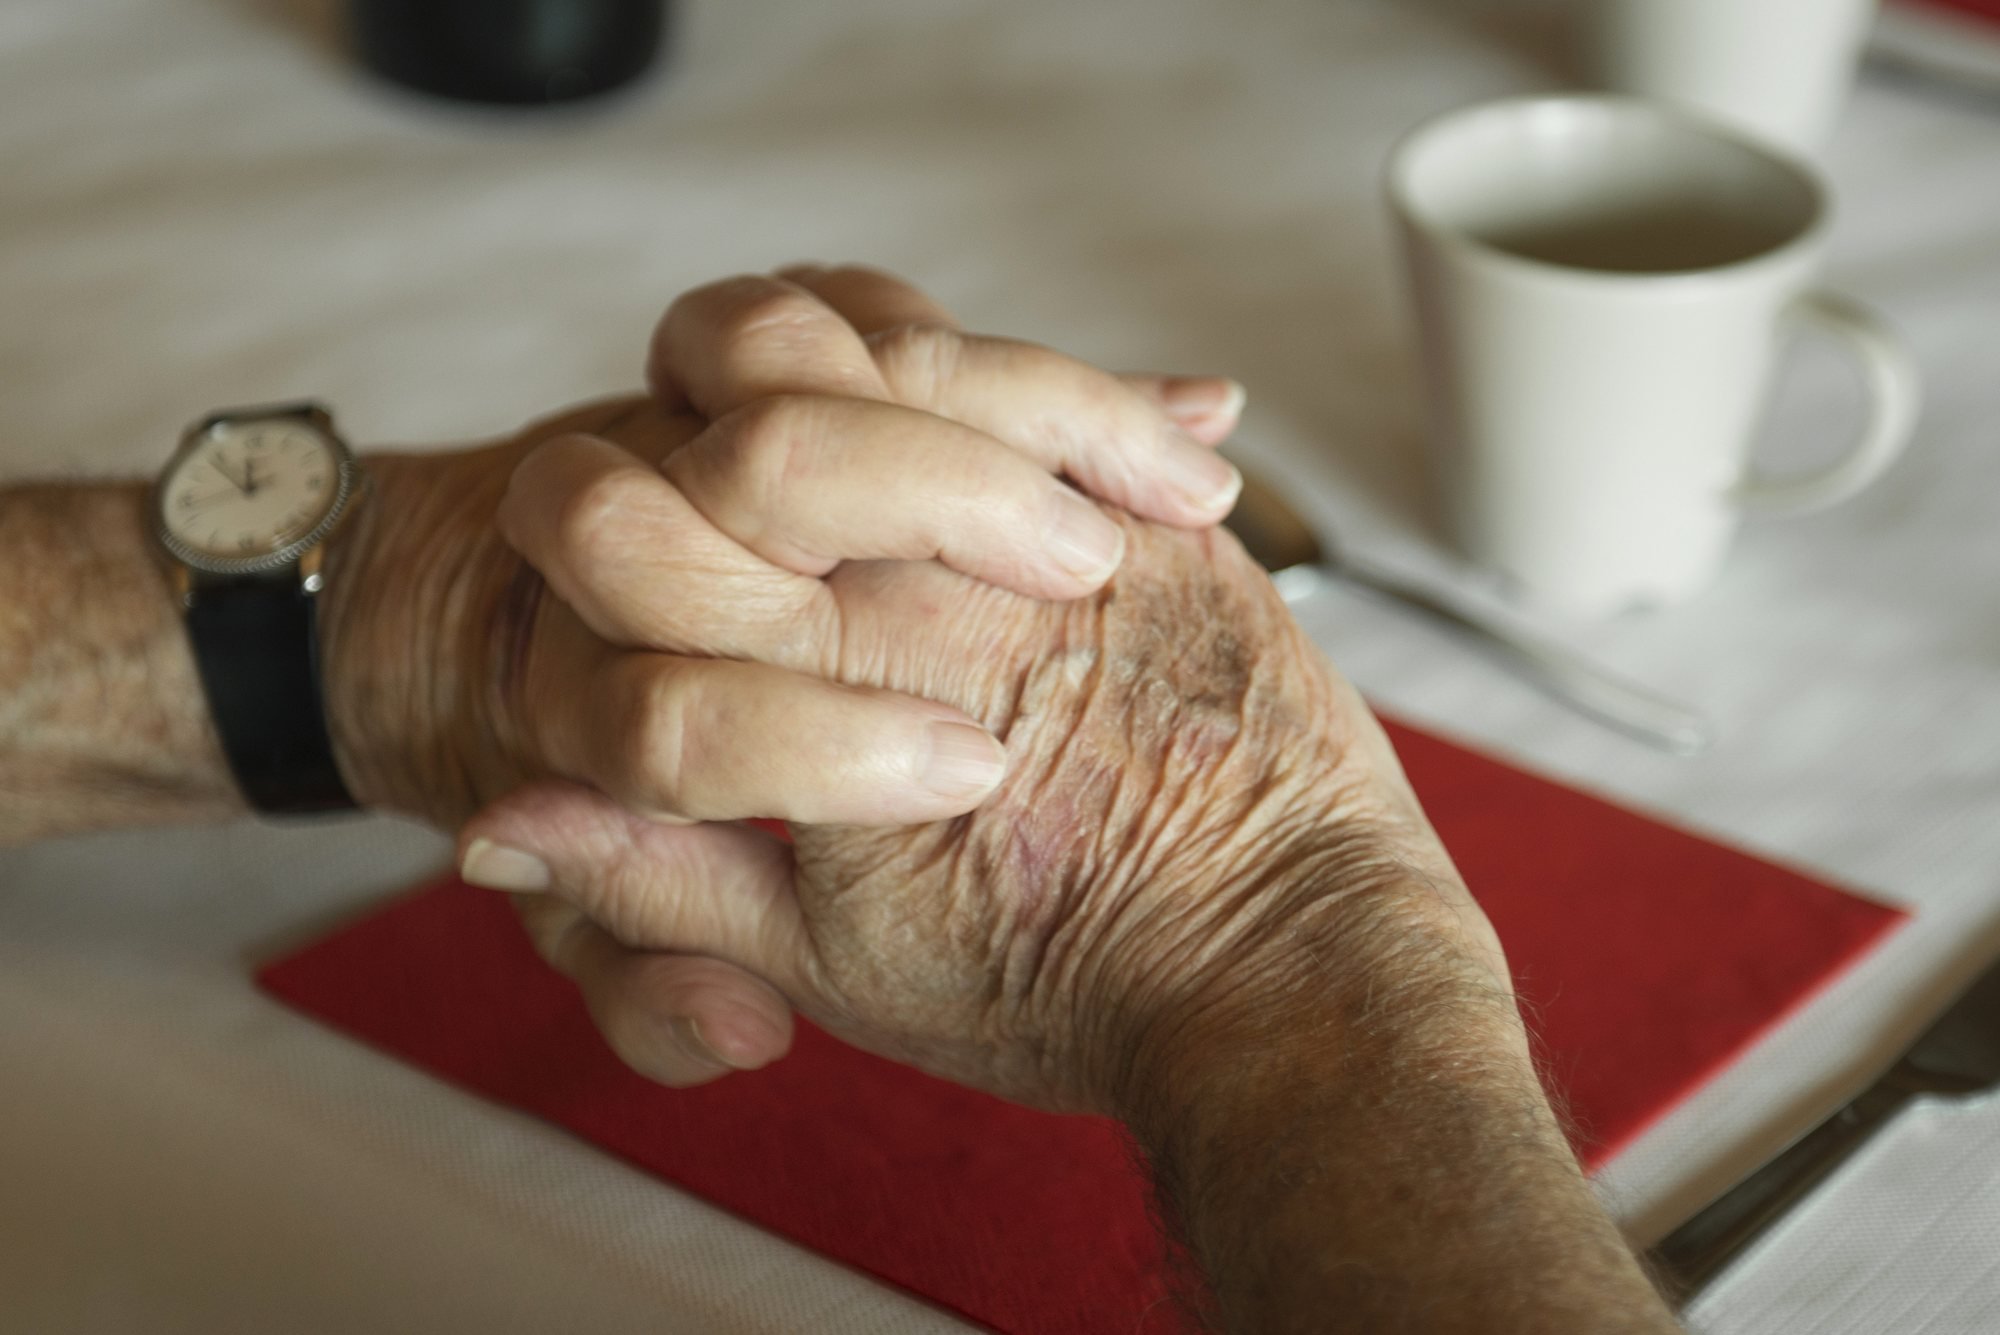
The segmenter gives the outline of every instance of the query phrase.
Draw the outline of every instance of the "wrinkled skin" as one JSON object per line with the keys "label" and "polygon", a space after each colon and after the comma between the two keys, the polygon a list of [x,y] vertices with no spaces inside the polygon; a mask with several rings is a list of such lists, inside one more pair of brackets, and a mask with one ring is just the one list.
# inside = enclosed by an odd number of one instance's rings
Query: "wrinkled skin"
{"label": "wrinkled skin", "polygon": [[[1105,590],[1072,603],[1043,602],[979,583],[930,563],[852,562],[831,572],[773,661],[857,685],[886,686],[962,708],[1005,740],[1010,764],[1003,786],[971,816],[903,829],[795,826],[796,872],[783,845],[742,830],[645,822],[577,789],[531,789],[496,808],[501,824],[583,836],[602,870],[595,884],[566,886],[566,896],[626,947],[716,955],[765,978],[805,1015],[856,1044],[962,1082],[1045,1107],[1118,1111],[1131,1066],[1190,1035],[1237,991],[1267,998],[1333,984],[1341,941],[1382,945],[1407,929],[1444,944],[1479,985],[1505,989],[1497,947],[1428,828],[1375,721],[1302,634],[1263,574],[1226,532],[1186,533],[1127,519],[1127,559]],[[449,819],[552,767],[567,693],[609,650],[552,595],[522,601],[515,580],[488,573],[489,644],[518,647],[435,771],[465,782],[433,816]],[[701,424],[634,405],[598,409],[586,425],[644,458],[662,458]],[[547,899],[535,911],[544,945],[577,923],[564,901]],[[542,427],[511,449],[578,422],[573,416]]]}
{"label": "wrinkled skin", "polygon": [[[933,570],[866,568],[855,579],[890,582],[912,610],[895,625],[864,633],[843,655],[840,674],[959,704],[1008,743],[1010,775],[999,792],[969,818],[910,830],[799,830],[800,881],[832,1024],[864,1044],[895,1034],[889,1054],[965,1082],[1062,1105],[1103,1106],[1132,1032],[1221,981],[1217,971],[1255,969],[1267,938],[1324,894],[1364,892],[1369,870],[1419,856],[1422,819],[1362,706],[1329,673],[1259,572],[1226,533],[1179,534],[1133,523],[1127,562],[1111,589],[1077,606],[1040,605]],[[1101,1089],[1063,1088],[1065,1071],[1104,1071]],[[848,1013],[848,993],[896,1000],[876,1013]],[[1105,1033],[1066,1033],[1077,1022],[1102,1022]],[[939,957],[937,942],[951,942],[960,958]]]}

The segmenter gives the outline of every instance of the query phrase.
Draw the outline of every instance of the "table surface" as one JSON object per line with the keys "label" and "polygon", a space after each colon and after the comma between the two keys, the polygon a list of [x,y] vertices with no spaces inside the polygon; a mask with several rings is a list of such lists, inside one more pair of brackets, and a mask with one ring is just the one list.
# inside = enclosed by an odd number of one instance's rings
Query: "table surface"
{"label": "table surface", "polygon": [[[1465,101],[1560,83],[1561,15],[1533,5],[1295,0],[998,5],[880,1],[684,5],[671,69],[606,107],[527,117],[456,111],[371,85],[340,56],[330,5],[269,0],[10,0],[0,11],[0,475],[150,474],[184,423],[212,405],[310,395],[331,402],[359,442],[467,440],[579,398],[632,387],[648,327],[671,295],[709,277],[801,259],[862,258],[916,276],[976,326],[1040,339],[1107,365],[1231,372],[1252,390],[1239,452],[1293,487],[1319,521],[1370,557],[1491,600],[1435,540],[1419,449],[1415,373],[1376,181],[1388,146],[1418,119]],[[461,1095],[282,1010],[251,990],[250,964],[398,890],[445,860],[437,835],[384,820],[287,830],[254,827],[86,837],[0,855],[0,1299],[24,1331],[652,1330],[946,1332],[959,1324],[642,1177],[545,1125]],[[1822,515],[1746,528],[1721,583],[1682,609],[1545,629],[1714,713],[1724,741],[1699,760],[1666,759],[1570,717],[1404,616],[1330,589],[1298,610],[1316,638],[1379,704],[1530,765],[1916,910],[1912,925],[1609,1166],[1600,1189],[1637,1238],[1652,1238],[1866,1078],[2000,943],[2000,522],[2000,375],[2000,109],[1863,82],[1826,160],[1840,202],[1826,278],[1887,313],[1922,364],[1929,404],[1910,456],[1864,497]],[[1845,439],[1859,396],[1832,355],[1802,348],[1770,410],[1771,455],[1805,461]],[[1759,1308],[1757,1330],[1790,1330],[1783,1308]]]}

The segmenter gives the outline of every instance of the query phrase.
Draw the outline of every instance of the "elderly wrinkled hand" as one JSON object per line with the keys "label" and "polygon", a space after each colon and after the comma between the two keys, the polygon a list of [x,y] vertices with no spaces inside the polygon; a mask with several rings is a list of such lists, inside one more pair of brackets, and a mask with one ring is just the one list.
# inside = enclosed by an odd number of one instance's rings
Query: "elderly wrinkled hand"
{"label": "elderly wrinkled hand", "polygon": [[[1180,531],[1120,516],[1126,554],[1118,573],[1098,592],[1067,603],[1033,599],[928,562],[850,562],[819,581],[817,616],[784,618],[754,650],[770,661],[835,683],[902,692],[957,707],[1005,741],[1007,772],[997,791],[968,816],[897,829],[795,822],[793,846],[738,824],[661,822],[579,784],[532,785],[493,805],[464,828],[463,847],[502,848],[545,869],[548,890],[534,914],[545,951],[570,960],[613,1044],[639,1068],[677,1082],[719,1073],[688,1062],[685,1029],[662,1011],[654,969],[697,961],[754,974],[815,1022],[859,1045],[960,1081],[1044,1106],[1129,1113],[1134,1065],[1172,1061],[1237,1006],[1282,1007],[1287,997],[1340,998],[1346,976],[1372,992],[1383,952],[1428,956],[1408,982],[1507,991],[1497,946],[1429,829],[1374,719],[1301,632],[1261,572],[1226,532]],[[578,552],[547,544],[529,553],[596,611],[549,604],[542,615],[567,626],[548,641],[655,643],[666,606],[643,565],[605,559],[595,541]],[[784,1044],[774,1014],[722,1014],[707,1041],[765,1060]],[[668,548],[677,538],[666,516],[633,506],[600,541],[621,552]],[[570,499],[550,484],[512,502],[522,531],[549,532]],[[529,662],[529,677],[554,683],[580,670],[570,653]]]}
{"label": "elderly wrinkled hand", "polygon": [[[1166,523],[1202,528],[1226,513],[1239,479],[1209,448],[1233,427],[1242,391],[1221,378],[1116,377],[1039,346],[964,333],[923,293],[889,276],[854,267],[727,279],[681,297],[659,324],[648,365],[652,396],[587,406],[482,450],[367,460],[380,495],[341,543],[325,611],[332,724],[344,771],[362,800],[454,826],[482,804],[533,779],[558,776],[591,786],[655,822],[719,821],[758,816],[814,823],[932,822],[972,809],[1003,777],[1005,754],[980,722],[951,704],[836,676],[828,652],[881,594],[827,578],[881,560],[929,560],[1034,600],[1071,600],[1101,587],[1123,555],[1123,529],[1080,491]],[[682,1083],[769,1059],[788,1043],[790,1008],[768,984],[712,958],[632,957],[589,932],[537,933],[552,961],[583,983],[607,1031],[647,1070]],[[514,888],[537,884],[546,871],[491,842],[471,849],[467,876]]]}
{"label": "elderly wrinkled hand", "polygon": [[[1100,587],[1122,557],[1122,532],[1084,493],[1169,524],[1205,527],[1227,512],[1241,480],[1209,447],[1233,426],[1242,391],[1221,378],[1116,377],[1038,346],[966,334],[915,288],[868,269],[809,269],[726,280],[681,297],[658,325],[648,369],[654,396],[584,406],[482,450],[366,459],[379,501],[361,508],[334,551],[325,611],[330,722],[344,773],[363,801],[452,825],[501,791],[550,772],[580,779],[661,818],[708,819],[754,816],[869,823],[932,819],[969,809],[1000,777],[999,748],[956,709],[821,681],[782,644],[822,636],[834,609],[821,577],[847,560],[930,559],[1034,597],[1068,599]],[[601,636],[591,645],[546,646],[538,611],[545,581]],[[575,673],[546,688],[524,686],[524,667],[567,655]],[[609,566],[645,593],[621,604],[587,576]],[[538,564],[528,573],[501,535]]]}

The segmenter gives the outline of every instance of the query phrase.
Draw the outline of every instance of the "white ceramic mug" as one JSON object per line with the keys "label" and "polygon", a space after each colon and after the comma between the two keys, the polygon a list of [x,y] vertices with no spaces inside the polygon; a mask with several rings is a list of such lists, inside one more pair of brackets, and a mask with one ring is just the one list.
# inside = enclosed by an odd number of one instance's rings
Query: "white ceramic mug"
{"label": "white ceramic mug", "polygon": [[1664,100],[1707,112],[1801,152],[1816,153],[1843,105],[1876,8],[1875,0],[1585,0],[1586,43],[1595,81],[1609,90]]}
{"label": "white ceramic mug", "polygon": [[[1920,401],[1916,373],[1890,332],[1852,300],[1808,290],[1821,248],[1827,196],[1811,168],[1747,138],[1659,104],[1604,94],[1516,98],[1453,112],[1417,130],[1394,151],[1387,185],[1409,263],[1429,385],[1435,460],[1455,536],[1468,554],[1549,603],[1592,613],[1680,600],[1716,574],[1740,515],[1804,510],[1830,505],[1866,487],[1905,446]],[[1748,452],[1782,329],[1795,321],[1840,336],[1867,375],[1873,406],[1852,449],[1812,474],[1772,480],[1749,471]]]}

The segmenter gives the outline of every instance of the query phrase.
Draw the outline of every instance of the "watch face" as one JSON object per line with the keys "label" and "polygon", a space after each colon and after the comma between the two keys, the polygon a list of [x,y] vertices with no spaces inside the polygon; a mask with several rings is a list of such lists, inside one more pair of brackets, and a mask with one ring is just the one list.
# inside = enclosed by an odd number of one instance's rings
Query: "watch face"
{"label": "watch face", "polygon": [[349,459],[343,446],[307,420],[282,418],[219,421],[193,438],[162,481],[159,494],[160,522],[169,546],[197,566],[241,569],[281,563],[297,554],[291,550],[319,536],[347,495]]}

